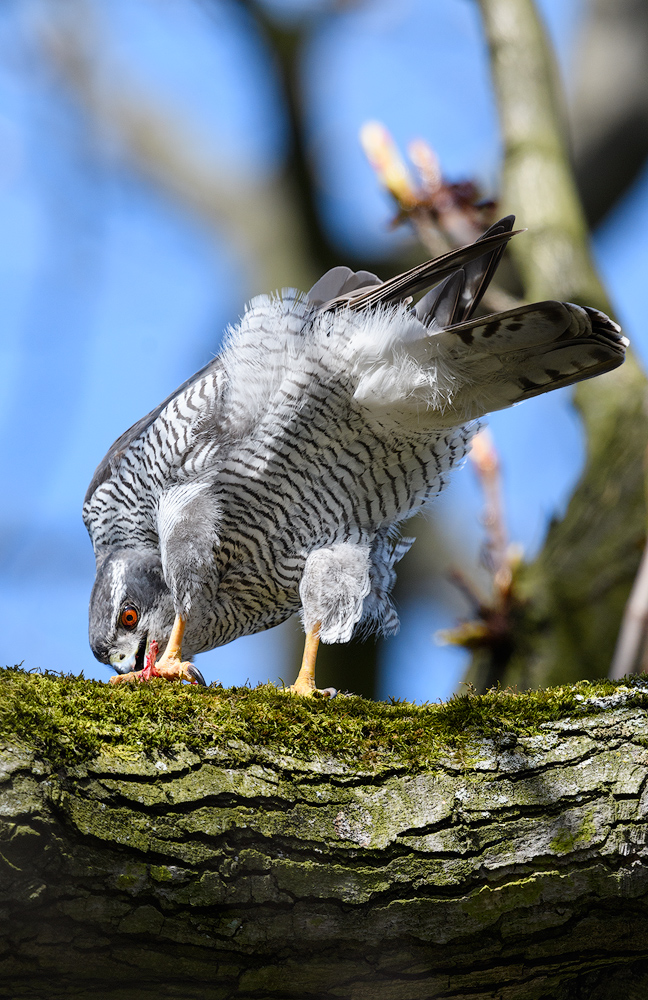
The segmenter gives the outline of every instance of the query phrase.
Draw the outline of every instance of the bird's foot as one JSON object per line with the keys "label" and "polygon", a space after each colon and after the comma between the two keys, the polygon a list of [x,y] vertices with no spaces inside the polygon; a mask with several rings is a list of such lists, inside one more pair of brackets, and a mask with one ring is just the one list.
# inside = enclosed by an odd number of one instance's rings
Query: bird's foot
{"label": "bird's foot", "polygon": [[303,697],[330,698],[334,698],[337,694],[337,689],[331,687],[323,689],[317,688],[314,683],[304,680],[300,681],[299,676],[294,684],[285,689],[286,692],[299,695]]}
{"label": "bird's foot", "polygon": [[334,698],[338,691],[334,688],[318,689],[315,684],[315,664],[319,640],[319,633],[321,625],[318,621],[307,633],[306,638],[303,658],[298,676],[294,684],[284,690],[288,693],[296,694],[305,697]]}
{"label": "bird's foot", "polygon": [[191,683],[206,686],[206,683],[200,671],[191,663],[182,661],[178,649],[167,647],[161,659],[157,660],[159,649],[158,644],[154,639],[149,645],[146,655],[144,668],[139,671],[134,671],[110,678],[110,683],[114,684],[124,682],[130,683],[137,682],[148,682],[155,677],[159,677],[169,680],[185,680]]}
{"label": "bird's foot", "polygon": [[[151,676],[158,676],[170,680],[185,680],[191,683],[206,686],[206,683],[200,671],[190,662],[181,660],[180,650],[172,649],[168,647],[159,661],[152,660],[151,667]],[[151,643],[151,647],[155,644],[157,652],[157,643]],[[146,666],[142,672],[146,670]]]}

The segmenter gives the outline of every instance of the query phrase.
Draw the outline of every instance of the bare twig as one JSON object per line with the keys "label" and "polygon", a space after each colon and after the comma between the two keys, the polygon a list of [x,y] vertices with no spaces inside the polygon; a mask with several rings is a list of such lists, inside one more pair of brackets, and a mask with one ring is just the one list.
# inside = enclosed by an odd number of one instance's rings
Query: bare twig
{"label": "bare twig", "polygon": [[644,550],[642,559],[624,615],[618,640],[609,674],[610,679],[616,680],[630,674],[635,674],[648,671],[648,545]]}
{"label": "bare twig", "polygon": [[[648,540],[640,564],[624,614],[609,674],[609,679],[618,679],[626,675],[648,672]],[[645,455],[644,466],[646,476],[646,485],[648,494],[648,448]]]}
{"label": "bare twig", "polygon": [[485,507],[482,519],[486,532],[482,560],[491,578],[491,596],[487,599],[482,599],[471,582],[458,570],[452,570],[451,580],[466,596],[474,609],[474,619],[462,622],[454,628],[437,633],[437,641],[465,647],[483,653],[482,664],[473,680],[478,690],[484,690],[502,680],[515,646],[515,625],[518,609],[522,603],[516,588],[516,571],[521,563],[522,554],[519,546],[509,544],[503,503],[500,462],[490,431],[485,427],[474,437],[469,457],[479,479],[485,499]]}
{"label": "bare twig", "polygon": [[483,521],[486,531],[484,562],[491,571],[496,591],[505,592],[510,588],[512,576],[508,547],[508,535],[505,520],[501,478],[501,466],[491,433],[487,428],[482,428],[473,440],[469,458],[478,476],[485,498],[485,506]]}

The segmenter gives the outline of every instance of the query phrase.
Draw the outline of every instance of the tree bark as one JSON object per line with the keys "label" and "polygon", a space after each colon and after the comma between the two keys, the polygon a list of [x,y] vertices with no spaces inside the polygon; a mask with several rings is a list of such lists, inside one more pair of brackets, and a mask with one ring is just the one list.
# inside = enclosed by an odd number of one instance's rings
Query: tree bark
{"label": "tree bark", "polygon": [[364,772],[331,759],[297,760],[260,747],[235,747],[241,763],[232,764],[231,748],[128,760],[114,754],[57,770],[17,744],[2,750],[1,851],[2,950],[0,996],[10,998],[256,998],[344,998],[380,1000],[444,997],[604,1000],[648,995],[648,719],[641,690],[622,689],[598,702],[598,715],[584,699],[582,714],[543,725],[537,734],[477,742],[471,754],[450,753],[418,774],[398,763]]}

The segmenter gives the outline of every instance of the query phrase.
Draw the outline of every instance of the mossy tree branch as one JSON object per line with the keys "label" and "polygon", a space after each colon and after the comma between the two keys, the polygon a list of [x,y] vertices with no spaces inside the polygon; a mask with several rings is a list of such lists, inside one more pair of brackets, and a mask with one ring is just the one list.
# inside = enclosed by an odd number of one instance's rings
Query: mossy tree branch
{"label": "mossy tree branch", "polygon": [[647,848],[648,696],[639,682],[628,688],[607,684],[523,695],[468,696],[437,706],[376,705],[354,697],[312,703],[265,689],[190,690],[159,682],[128,691],[72,678],[38,677],[2,672],[0,863],[3,943],[0,996],[23,997],[223,998],[409,998],[588,998],[602,1000],[648,989]]}
{"label": "mossy tree branch", "polygon": [[[622,615],[641,556],[646,523],[643,460],[648,434],[646,380],[632,354],[620,370],[577,386],[574,399],[582,416],[587,437],[587,465],[563,519],[552,523],[540,557],[519,575],[520,605],[512,629],[517,651],[503,680],[524,685],[549,683],[607,674]],[[589,254],[586,227],[567,154],[561,98],[552,53],[532,0],[480,0],[498,101],[505,150],[502,207],[517,214],[518,222],[530,231],[512,244],[527,299],[560,298],[612,311]],[[471,675],[477,679],[487,670],[483,653],[476,656]]]}

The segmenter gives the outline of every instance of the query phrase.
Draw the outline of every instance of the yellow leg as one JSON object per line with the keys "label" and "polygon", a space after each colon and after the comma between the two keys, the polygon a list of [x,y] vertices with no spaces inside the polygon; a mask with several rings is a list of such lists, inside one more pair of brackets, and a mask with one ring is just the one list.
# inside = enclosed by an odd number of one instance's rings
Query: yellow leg
{"label": "yellow leg", "polygon": [[183,637],[186,625],[186,621],[181,615],[177,614],[174,623],[166,648],[162,656],[155,664],[156,671],[161,675],[169,679],[190,679],[185,668],[191,665],[182,662],[181,650]]}
{"label": "yellow leg", "polygon": [[307,633],[302,661],[298,676],[294,684],[287,689],[289,692],[305,696],[318,695],[324,697],[332,697],[337,693],[334,688],[318,689],[315,684],[315,669],[317,653],[320,639],[319,634],[321,623],[317,622],[311,630]]}
{"label": "yellow leg", "polygon": [[155,663],[155,671],[161,676],[167,679],[180,679],[205,685],[204,679],[200,671],[190,662],[183,662],[181,653],[183,637],[187,620],[177,613],[172,631],[165,650],[160,660]]}

